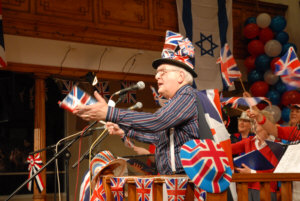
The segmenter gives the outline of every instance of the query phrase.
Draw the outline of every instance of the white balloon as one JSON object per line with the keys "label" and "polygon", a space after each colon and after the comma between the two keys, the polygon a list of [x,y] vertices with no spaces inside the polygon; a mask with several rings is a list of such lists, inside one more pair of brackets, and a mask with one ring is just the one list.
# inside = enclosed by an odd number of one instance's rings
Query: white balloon
{"label": "white balloon", "polygon": [[275,105],[271,105],[270,107],[270,105],[266,107],[263,109],[269,112],[273,115],[275,122],[278,122],[280,120],[281,116],[281,111],[279,107]]}
{"label": "white balloon", "polygon": [[265,44],[264,48],[266,55],[267,55],[271,57],[276,57],[281,53],[282,47],[281,43],[279,41],[275,40],[270,40]]}
{"label": "white balloon", "polygon": [[271,16],[269,14],[265,13],[261,13],[257,16],[256,21],[257,25],[261,28],[265,28],[269,26],[271,22]]}
{"label": "white balloon", "polygon": [[280,78],[271,71],[273,70],[269,70],[265,72],[264,75],[264,81],[270,85],[274,85],[279,79]]}

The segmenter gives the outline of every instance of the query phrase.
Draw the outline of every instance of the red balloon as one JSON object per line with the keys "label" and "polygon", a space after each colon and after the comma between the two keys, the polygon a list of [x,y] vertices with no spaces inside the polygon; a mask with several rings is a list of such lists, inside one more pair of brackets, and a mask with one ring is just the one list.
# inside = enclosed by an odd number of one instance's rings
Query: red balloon
{"label": "red balloon", "polygon": [[253,40],[249,42],[247,48],[249,53],[254,56],[257,56],[261,54],[264,54],[264,45],[262,41],[258,40]]}
{"label": "red balloon", "polygon": [[250,88],[250,93],[251,91],[252,96],[257,97],[265,97],[269,89],[269,85],[264,81],[257,81],[252,84]]}
{"label": "red balloon", "polygon": [[272,30],[268,27],[267,28],[263,28],[260,32],[259,35],[259,39],[264,43],[265,43],[270,40],[274,38],[274,34]]}
{"label": "red balloon", "polygon": [[255,64],[256,56],[248,56],[244,61],[244,65],[245,65],[248,71],[248,73],[252,71],[255,67]]}
{"label": "red balloon", "polygon": [[247,24],[244,28],[243,33],[246,38],[251,39],[252,39],[258,36],[259,34],[259,30],[260,32],[258,25],[253,23],[251,23]]}
{"label": "red balloon", "polygon": [[281,98],[281,104],[285,106],[289,105],[290,104],[299,104],[300,96],[300,92],[299,92],[295,90],[290,90],[292,91],[288,91],[284,92]]}
{"label": "red balloon", "polygon": [[269,105],[265,103],[259,103],[255,106],[259,109],[262,110]]}
{"label": "red balloon", "polygon": [[273,73],[275,73],[275,63],[281,58],[279,57],[274,57],[271,61],[270,66]]}

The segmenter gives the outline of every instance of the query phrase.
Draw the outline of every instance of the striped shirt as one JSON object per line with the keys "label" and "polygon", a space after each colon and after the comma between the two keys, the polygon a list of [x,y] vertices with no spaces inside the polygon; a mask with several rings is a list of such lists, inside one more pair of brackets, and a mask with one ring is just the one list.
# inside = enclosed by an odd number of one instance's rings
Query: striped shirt
{"label": "striped shirt", "polygon": [[[185,85],[178,90],[172,99],[163,107],[154,113],[149,113],[132,111],[110,107],[108,109],[106,120],[116,123],[125,131],[127,137],[131,137],[143,142],[152,143],[156,146],[156,150],[155,154],[157,169],[160,174],[173,174],[171,167],[169,128],[174,128],[174,141],[176,174],[185,173],[181,163],[179,154],[181,146],[186,142],[193,139],[200,139],[198,128],[198,111],[196,101],[196,94],[197,90],[192,88],[190,85]],[[205,119],[204,117],[199,119]]]}

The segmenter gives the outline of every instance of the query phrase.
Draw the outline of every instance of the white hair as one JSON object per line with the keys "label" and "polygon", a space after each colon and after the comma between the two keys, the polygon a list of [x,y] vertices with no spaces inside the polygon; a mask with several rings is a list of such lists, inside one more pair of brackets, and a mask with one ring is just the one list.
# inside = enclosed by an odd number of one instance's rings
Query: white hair
{"label": "white hair", "polygon": [[192,74],[188,72],[188,71],[183,68],[171,65],[168,65],[167,69],[176,70],[180,71],[184,73],[185,77],[184,79],[186,83],[192,85],[193,83],[193,78]]}

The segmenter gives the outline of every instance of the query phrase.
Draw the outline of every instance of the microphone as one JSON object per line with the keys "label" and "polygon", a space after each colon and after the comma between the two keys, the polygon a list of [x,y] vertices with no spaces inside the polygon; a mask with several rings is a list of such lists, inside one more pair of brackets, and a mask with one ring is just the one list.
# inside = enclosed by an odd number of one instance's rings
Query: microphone
{"label": "microphone", "polygon": [[122,95],[128,92],[128,91],[137,90],[141,90],[145,88],[145,83],[142,81],[137,82],[135,85],[133,85],[124,89],[122,89],[114,93],[112,96],[117,95]]}
{"label": "microphone", "polygon": [[141,102],[137,102],[136,104],[128,108],[128,110],[131,110],[140,109],[144,106],[143,105]]}

